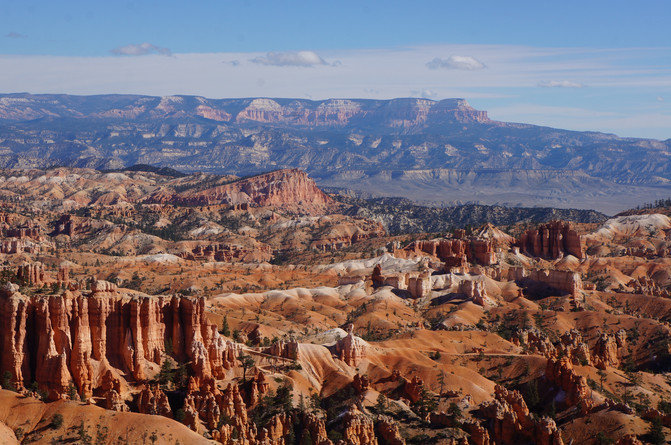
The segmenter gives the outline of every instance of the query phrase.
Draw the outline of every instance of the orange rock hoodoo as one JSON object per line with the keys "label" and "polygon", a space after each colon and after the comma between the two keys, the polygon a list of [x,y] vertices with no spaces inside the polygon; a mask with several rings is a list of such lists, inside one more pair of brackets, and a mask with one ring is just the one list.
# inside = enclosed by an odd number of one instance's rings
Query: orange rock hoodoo
{"label": "orange rock hoodoo", "polygon": [[585,377],[577,375],[568,357],[563,357],[560,359],[548,359],[546,367],[545,376],[547,380],[565,392],[565,402],[567,406],[577,406],[582,413],[587,413],[594,405],[590,394],[590,390]]}
{"label": "orange rock hoodoo", "polygon": [[204,245],[200,244],[195,246],[190,252],[182,252],[179,256],[188,260],[219,261],[225,262],[240,261],[248,261],[253,258],[260,262],[263,261],[270,261],[272,258],[272,250],[269,245],[261,243],[257,243],[253,249],[244,246],[221,243],[212,243],[214,244]]}
{"label": "orange rock hoodoo", "polygon": [[531,414],[522,396],[518,391],[508,390],[496,384],[495,391],[495,399],[491,402],[485,402],[480,407],[480,411],[484,417],[490,420],[490,428],[491,436],[496,443],[507,444],[516,444],[526,440],[536,444],[549,445],[563,445],[563,441],[556,425],[552,419],[545,417],[538,419]]}
{"label": "orange rock hoodoo", "polygon": [[335,345],[335,350],[340,360],[351,366],[357,366],[360,360],[365,357],[366,349],[365,341],[353,335],[353,325],[348,325],[348,334],[337,342]]}
{"label": "orange rock hoodoo", "polygon": [[626,331],[620,330],[616,335],[610,335],[604,332],[598,339],[593,350],[593,354],[596,368],[605,369],[608,367],[616,367],[620,365],[620,351],[626,347],[626,340],[627,336]]}
{"label": "orange rock hoodoo", "polygon": [[293,338],[291,338],[287,341],[279,340],[274,343],[269,347],[264,350],[265,354],[281,357],[293,360],[297,360],[299,357],[299,343]]}
{"label": "orange rock hoodoo", "polygon": [[549,223],[540,225],[537,229],[529,230],[522,235],[516,243],[524,253],[533,256],[548,258],[552,259],[559,258],[567,254],[573,255],[579,259],[583,258],[581,242],[581,238],[568,222],[558,221],[553,221]]}
{"label": "orange rock hoodoo", "polygon": [[[90,294],[66,292],[62,295],[27,297],[19,293],[15,287],[7,285],[0,296],[0,318],[7,321],[0,325],[0,373],[8,372],[17,387],[22,388],[34,381],[42,388],[49,391],[50,398],[58,398],[67,393],[69,384],[73,381],[82,397],[90,397],[94,389],[102,387],[105,371],[119,372],[138,380],[145,380],[157,371],[168,352],[180,362],[189,362],[194,375],[203,378],[211,376],[223,378],[227,369],[232,368],[237,352],[236,346],[219,335],[216,328],[204,315],[204,300],[181,297],[130,297],[117,294],[113,284],[102,281],[96,281]],[[170,345],[171,351],[166,351],[166,345]]]}
{"label": "orange rock hoodoo", "polygon": [[24,263],[19,266],[17,272],[17,277],[25,282],[26,284],[38,286],[45,282],[45,274],[44,267],[42,263],[37,262],[35,263]]}
{"label": "orange rock hoodoo", "polygon": [[406,257],[412,254],[428,254],[436,257],[445,263],[446,268],[457,267],[463,267],[469,262],[476,262],[482,265],[491,265],[498,262],[493,241],[472,237],[467,239],[453,239],[419,240],[412,243],[400,251],[395,251],[394,255],[398,257]]}

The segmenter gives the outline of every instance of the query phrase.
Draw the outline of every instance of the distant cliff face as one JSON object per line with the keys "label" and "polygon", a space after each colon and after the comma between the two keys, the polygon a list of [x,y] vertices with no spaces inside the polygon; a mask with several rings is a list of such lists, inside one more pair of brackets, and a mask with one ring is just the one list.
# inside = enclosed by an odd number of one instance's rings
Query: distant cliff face
{"label": "distant cliff face", "polygon": [[47,118],[71,118],[100,120],[109,119],[119,119],[148,120],[164,118],[195,118],[200,117],[217,122],[257,123],[312,127],[342,127],[353,124],[398,128],[413,127],[440,122],[481,123],[489,122],[486,112],[475,110],[464,99],[449,99],[437,102],[432,100],[409,98],[386,100],[333,99],[318,101],[299,99],[275,99],[265,98],[212,100],[201,97],[181,96],[152,97],[140,96],[93,96],[35,95],[16,94],[0,98],[0,119],[11,121],[22,121]]}
{"label": "distant cliff face", "polygon": [[467,202],[486,204],[591,208],[611,214],[651,200],[671,196],[671,141],[622,138],[607,134],[569,131],[530,125],[491,121],[486,112],[473,109],[464,99],[431,100],[418,98],[382,100],[348,99],[311,100],[258,98],[214,99],[192,96],[157,97],[126,95],[85,96],[12,94],[0,96],[0,168],[65,166],[113,169],[139,164],[169,167],[186,172],[197,171],[246,175],[295,167],[305,171],[322,186],[343,187],[384,196],[396,196],[449,205]]}

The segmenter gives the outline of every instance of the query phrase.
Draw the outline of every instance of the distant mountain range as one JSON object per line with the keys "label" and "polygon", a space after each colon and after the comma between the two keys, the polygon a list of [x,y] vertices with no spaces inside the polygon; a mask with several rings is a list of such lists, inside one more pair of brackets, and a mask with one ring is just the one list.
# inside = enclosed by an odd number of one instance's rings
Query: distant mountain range
{"label": "distant mountain range", "polygon": [[659,198],[671,197],[671,140],[621,138],[610,134],[561,130],[531,125],[491,121],[485,112],[472,109],[464,99],[433,100],[409,98],[386,100],[336,99],[317,101],[298,99],[209,99],[191,96],[154,97],[130,95],[69,96],[20,94],[0,95],[0,167],[46,167],[58,165],[112,169],[143,163],[187,172],[204,171],[244,175],[282,168],[302,168],[323,186],[340,187],[381,196],[399,196],[436,205],[476,202],[484,204],[592,208],[609,214]]}

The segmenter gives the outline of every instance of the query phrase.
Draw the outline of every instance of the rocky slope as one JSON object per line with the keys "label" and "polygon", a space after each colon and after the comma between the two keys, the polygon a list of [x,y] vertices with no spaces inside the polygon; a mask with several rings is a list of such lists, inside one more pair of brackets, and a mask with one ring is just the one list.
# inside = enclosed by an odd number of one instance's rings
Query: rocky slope
{"label": "rocky slope", "polygon": [[386,196],[400,196],[446,203],[477,201],[484,203],[587,208],[613,213],[647,200],[669,196],[671,173],[670,141],[621,138],[606,134],[568,131],[536,126],[491,121],[484,112],[473,109],[463,99],[450,99],[437,102],[424,99],[367,100],[345,99],[314,101],[299,99],[210,99],[188,96],[151,97],[143,96],[88,96],[10,94],[0,96],[0,165],[7,167],[41,167],[63,165],[112,169],[139,163],[171,167],[183,171],[205,171],[247,174],[279,168],[303,168],[322,185],[353,188]]}

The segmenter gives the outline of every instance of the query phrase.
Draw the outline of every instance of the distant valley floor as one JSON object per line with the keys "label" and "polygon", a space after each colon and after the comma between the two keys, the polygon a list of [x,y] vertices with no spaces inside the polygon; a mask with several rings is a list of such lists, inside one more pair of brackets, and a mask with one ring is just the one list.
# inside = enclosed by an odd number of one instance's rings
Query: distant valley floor
{"label": "distant valley floor", "polygon": [[466,203],[473,203],[514,207],[542,207],[591,209],[611,215],[647,202],[671,196],[671,186],[658,186],[621,184],[587,175],[581,172],[520,170],[480,171],[458,171],[441,169],[432,170],[381,171],[377,172],[349,171],[332,174],[312,174],[320,186],[349,189],[365,196],[406,198],[421,204],[435,206],[450,206]]}

